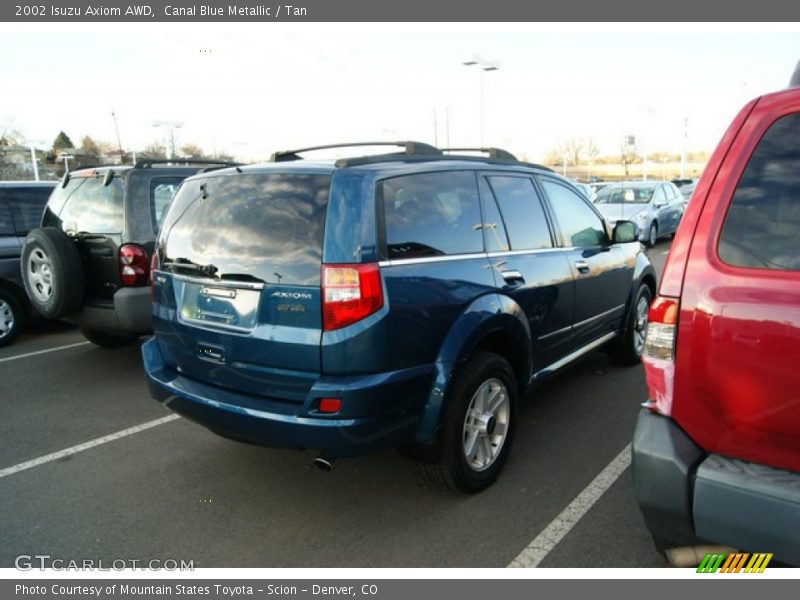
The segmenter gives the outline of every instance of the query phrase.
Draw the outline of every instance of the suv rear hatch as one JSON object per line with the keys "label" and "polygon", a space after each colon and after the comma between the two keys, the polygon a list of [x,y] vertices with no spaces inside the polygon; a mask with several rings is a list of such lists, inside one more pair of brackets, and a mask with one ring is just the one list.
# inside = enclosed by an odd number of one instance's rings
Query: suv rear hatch
{"label": "suv rear hatch", "polygon": [[168,365],[190,378],[239,391],[287,401],[302,402],[320,372],[320,347],[322,328],[320,277],[324,224],[331,178],[330,172],[257,172],[233,173],[229,171],[187,180],[181,187],[165,219],[157,245],[154,278],[155,301],[154,326],[162,353]]}

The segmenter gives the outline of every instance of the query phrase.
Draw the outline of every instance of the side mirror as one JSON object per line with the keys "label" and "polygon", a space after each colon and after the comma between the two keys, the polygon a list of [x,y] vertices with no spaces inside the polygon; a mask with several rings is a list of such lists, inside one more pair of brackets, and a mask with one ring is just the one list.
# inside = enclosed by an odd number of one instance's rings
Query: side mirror
{"label": "side mirror", "polygon": [[639,236],[638,226],[632,221],[621,220],[616,223],[613,230],[612,239],[614,243],[629,243],[637,241]]}
{"label": "side mirror", "polygon": [[661,208],[667,205],[667,202],[665,201],[658,201],[654,202],[654,207],[657,208]]}

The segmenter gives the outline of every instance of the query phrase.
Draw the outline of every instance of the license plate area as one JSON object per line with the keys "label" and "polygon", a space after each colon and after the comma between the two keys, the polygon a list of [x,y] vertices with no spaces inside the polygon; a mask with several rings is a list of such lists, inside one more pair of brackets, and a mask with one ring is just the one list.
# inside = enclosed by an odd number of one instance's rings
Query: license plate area
{"label": "license plate area", "polygon": [[180,320],[187,323],[226,329],[242,332],[250,332],[256,327],[261,290],[250,287],[226,286],[210,283],[202,283],[183,279],[180,306]]}

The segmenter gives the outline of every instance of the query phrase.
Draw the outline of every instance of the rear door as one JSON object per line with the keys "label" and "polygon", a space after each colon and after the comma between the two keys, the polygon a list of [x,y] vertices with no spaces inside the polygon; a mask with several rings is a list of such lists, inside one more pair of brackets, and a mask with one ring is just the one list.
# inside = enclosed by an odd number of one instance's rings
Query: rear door
{"label": "rear door", "polygon": [[35,228],[39,227],[45,205],[54,186],[42,184],[15,185],[0,186],[0,260],[3,264],[0,268],[0,278],[12,280],[22,288],[22,282],[20,276],[19,258],[23,241],[28,232]]}
{"label": "rear door", "polygon": [[79,175],[72,176],[65,187],[60,187],[51,199],[43,220],[43,226],[57,226],[76,242],[81,256],[86,277],[86,294],[90,303],[100,302],[105,303],[111,302],[114,294],[120,286],[118,249],[121,243],[123,227],[123,207],[125,188],[124,179],[116,177],[106,183],[103,173],[83,176]]}
{"label": "rear door", "polygon": [[16,235],[14,224],[8,204],[6,201],[5,188],[0,185],[0,279],[4,279],[12,281],[17,285],[21,287],[22,283],[20,276],[19,260],[21,249],[20,241]]}
{"label": "rear door", "polygon": [[762,100],[756,107],[731,148],[709,192],[689,254],[677,337],[674,418],[705,450],[800,472],[800,289],[800,93],[787,106],[785,97]]}
{"label": "rear door", "polygon": [[301,403],[320,371],[321,311],[320,280],[323,230],[331,175],[314,173],[259,173],[201,177],[184,183],[165,218],[157,248],[161,267],[154,275],[156,286],[155,329],[165,360],[189,377],[237,390]]}
{"label": "rear door", "polygon": [[480,184],[483,212],[483,226],[486,243],[498,288],[516,301],[525,312],[530,326],[533,342],[534,371],[539,371],[570,352],[574,303],[574,277],[565,251],[555,246],[550,224],[531,176],[504,172],[482,174]]}

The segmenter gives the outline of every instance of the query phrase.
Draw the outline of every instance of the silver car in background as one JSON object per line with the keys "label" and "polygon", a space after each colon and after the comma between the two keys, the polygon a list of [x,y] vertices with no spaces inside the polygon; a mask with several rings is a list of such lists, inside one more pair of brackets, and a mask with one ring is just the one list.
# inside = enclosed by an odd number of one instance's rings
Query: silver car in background
{"label": "silver car in background", "polygon": [[660,237],[674,235],[683,214],[684,199],[675,185],[669,182],[622,182],[609,185],[598,191],[594,201],[597,208],[612,226],[619,220],[630,220],[637,224],[639,228],[641,241],[652,247]]}

